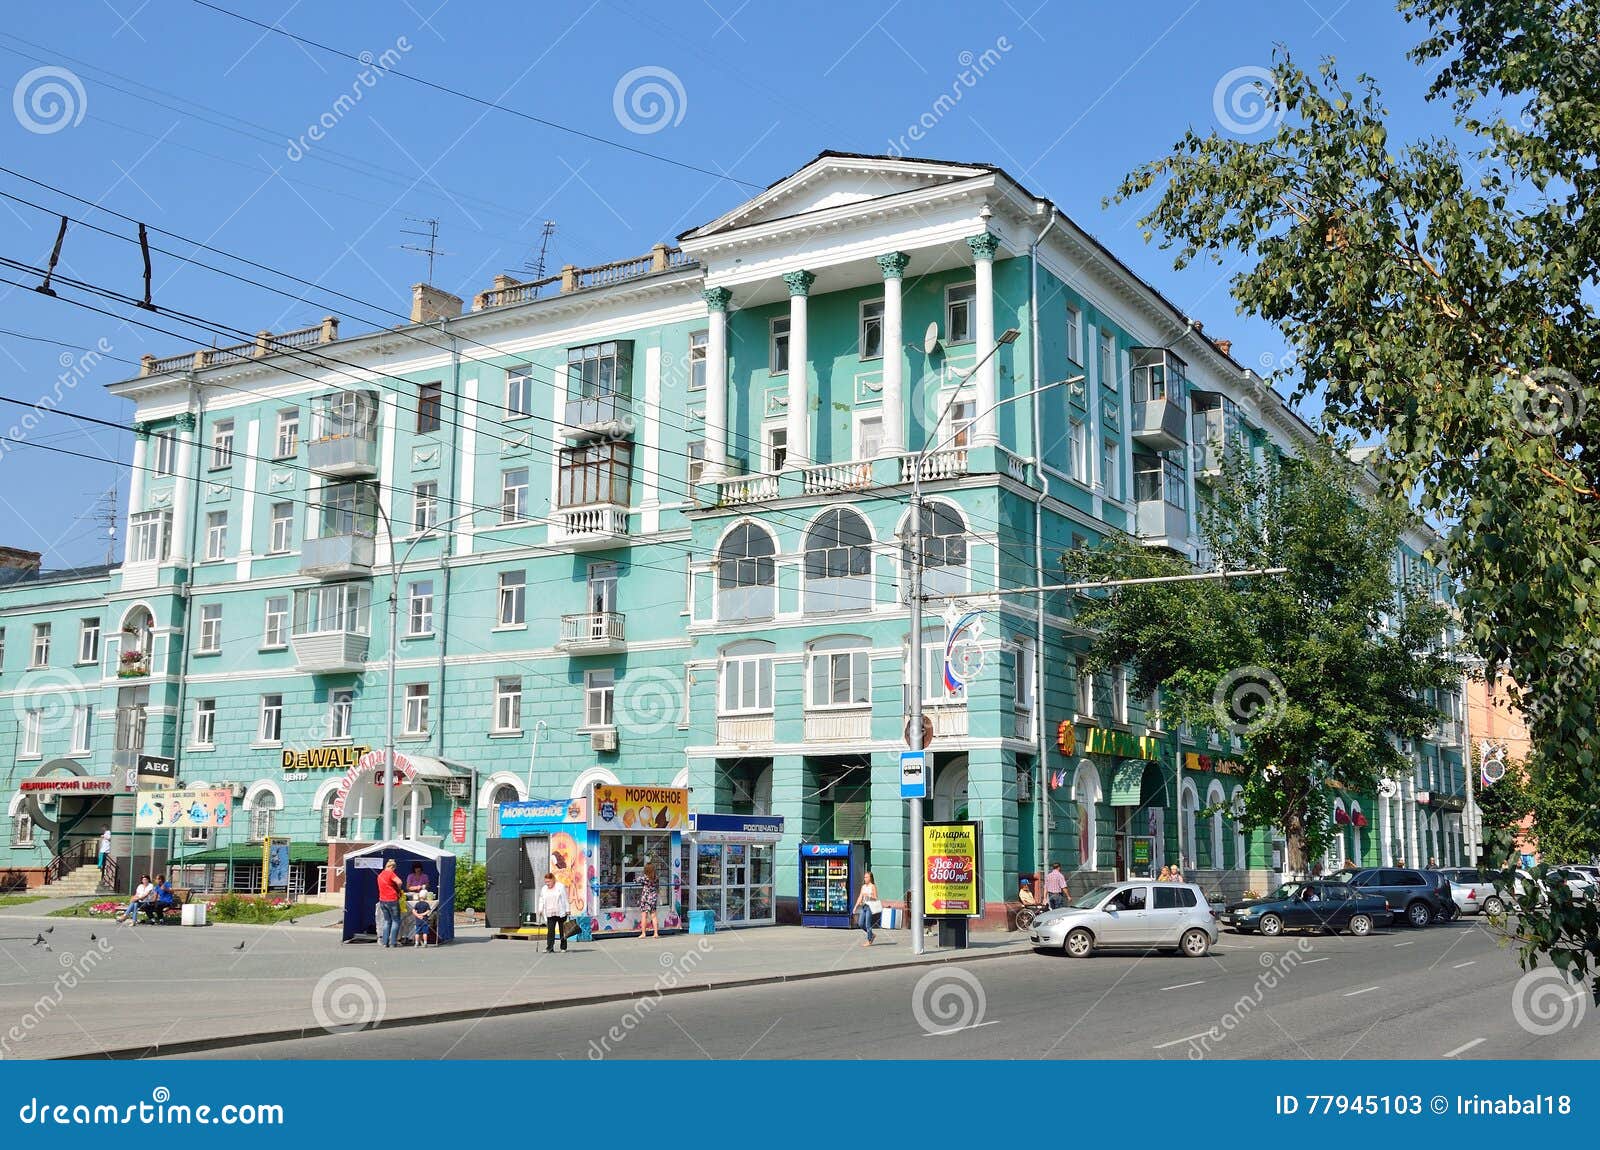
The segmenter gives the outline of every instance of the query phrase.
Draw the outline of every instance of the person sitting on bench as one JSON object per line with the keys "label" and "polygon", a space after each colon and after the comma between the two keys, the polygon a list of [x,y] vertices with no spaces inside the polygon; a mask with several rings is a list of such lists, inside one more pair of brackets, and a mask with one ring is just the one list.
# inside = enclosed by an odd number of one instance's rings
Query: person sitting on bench
{"label": "person sitting on bench", "polygon": [[159,924],[164,921],[165,913],[177,905],[177,900],[172,888],[165,876],[157,874],[155,882],[155,887],[150,898],[145,904],[149,921]]}

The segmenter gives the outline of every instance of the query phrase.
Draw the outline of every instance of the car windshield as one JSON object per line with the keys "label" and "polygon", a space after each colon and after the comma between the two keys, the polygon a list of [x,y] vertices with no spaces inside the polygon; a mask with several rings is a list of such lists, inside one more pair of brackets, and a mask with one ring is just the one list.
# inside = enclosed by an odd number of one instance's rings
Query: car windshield
{"label": "car windshield", "polygon": [[1269,897],[1273,900],[1291,900],[1297,897],[1303,885],[1299,883],[1286,883],[1279,886]]}
{"label": "car windshield", "polygon": [[1095,909],[1108,896],[1118,888],[1114,885],[1104,885],[1092,889],[1079,897],[1069,905],[1077,909]]}

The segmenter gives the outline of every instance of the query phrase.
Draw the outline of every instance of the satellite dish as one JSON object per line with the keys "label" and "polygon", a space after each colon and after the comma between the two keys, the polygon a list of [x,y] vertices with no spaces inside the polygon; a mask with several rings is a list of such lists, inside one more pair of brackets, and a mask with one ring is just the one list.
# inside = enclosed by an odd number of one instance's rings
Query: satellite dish
{"label": "satellite dish", "polygon": [[931,356],[935,354],[939,347],[939,328],[937,322],[930,322],[927,327],[923,342],[923,350],[926,355]]}

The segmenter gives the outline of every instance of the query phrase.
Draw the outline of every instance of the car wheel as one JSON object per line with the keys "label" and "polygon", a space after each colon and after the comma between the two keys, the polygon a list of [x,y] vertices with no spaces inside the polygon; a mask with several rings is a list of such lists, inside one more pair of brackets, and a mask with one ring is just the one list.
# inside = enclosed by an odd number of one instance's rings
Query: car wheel
{"label": "car wheel", "polygon": [[1352,916],[1349,923],[1349,931],[1354,936],[1363,937],[1371,934],[1373,930],[1373,922],[1370,916],[1363,914],[1357,914]]}
{"label": "car wheel", "polygon": [[1267,914],[1262,917],[1259,924],[1259,930],[1265,937],[1276,937],[1282,934],[1283,928],[1283,920],[1276,914]]}
{"label": "car wheel", "polygon": [[1425,902],[1418,900],[1409,904],[1406,913],[1407,920],[1413,927],[1420,928],[1426,926],[1432,921],[1434,912]]}
{"label": "car wheel", "polygon": [[1205,931],[1198,929],[1191,929],[1183,934],[1180,943],[1181,953],[1188,957],[1195,958],[1205,957],[1209,952],[1210,940]]}
{"label": "car wheel", "polygon": [[1505,911],[1505,905],[1502,899],[1497,896],[1491,896],[1482,901],[1480,908],[1482,913],[1491,917],[1501,917]]}
{"label": "car wheel", "polygon": [[1080,927],[1069,932],[1064,942],[1064,951],[1069,957],[1082,958],[1089,956],[1093,949],[1093,937],[1089,931]]}

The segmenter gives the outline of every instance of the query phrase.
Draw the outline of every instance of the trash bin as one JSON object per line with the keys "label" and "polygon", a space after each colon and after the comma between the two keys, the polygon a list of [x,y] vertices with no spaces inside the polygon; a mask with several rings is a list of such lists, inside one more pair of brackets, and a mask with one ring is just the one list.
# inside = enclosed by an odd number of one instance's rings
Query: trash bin
{"label": "trash bin", "polygon": [[938,943],[941,948],[966,949],[968,945],[968,920],[965,918],[939,919],[939,928]]}
{"label": "trash bin", "polygon": [[207,916],[208,906],[204,901],[185,903],[181,909],[181,925],[186,927],[207,925]]}

